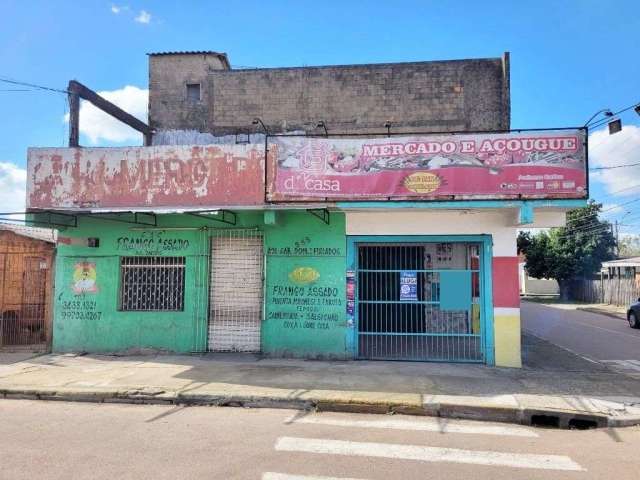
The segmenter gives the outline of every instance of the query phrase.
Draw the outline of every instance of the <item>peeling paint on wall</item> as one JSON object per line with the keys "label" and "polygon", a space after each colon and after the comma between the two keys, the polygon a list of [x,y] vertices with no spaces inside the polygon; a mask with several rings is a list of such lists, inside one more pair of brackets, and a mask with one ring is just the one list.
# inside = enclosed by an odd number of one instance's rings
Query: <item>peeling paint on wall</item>
{"label": "peeling paint on wall", "polygon": [[218,207],[234,205],[260,205],[264,203],[264,145],[226,145],[190,146],[127,147],[123,148],[29,148],[28,158],[27,208],[99,208],[141,206],[159,207],[163,206]]}

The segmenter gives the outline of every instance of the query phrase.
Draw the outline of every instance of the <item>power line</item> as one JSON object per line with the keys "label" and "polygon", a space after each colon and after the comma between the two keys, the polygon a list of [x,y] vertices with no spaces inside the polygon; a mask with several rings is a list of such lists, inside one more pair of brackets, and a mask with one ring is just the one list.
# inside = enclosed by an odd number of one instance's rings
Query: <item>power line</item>
{"label": "power line", "polygon": [[568,218],[568,221],[578,221],[589,216],[593,216],[597,218],[597,216],[603,213],[617,209],[627,205],[633,203],[640,201],[640,198],[632,200],[619,204],[614,205],[608,208],[602,210],[598,212],[594,212],[588,211],[581,212],[577,215],[575,214]]}
{"label": "power line", "polygon": [[596,122],[592,125],[589,126],[589,128],[594,129],[611,121],[610,118],[625,112],[634,108],[640,105],[640,102],[637,102],[616,112],[613,112],[613,114],[603,119]]}
{"label": "power line", "polygon": [[640,165],[640,161],[635,163],[627,164],[611,166],[603,167],[598,167],[590,168],[589,171],[597,171],[614,169],[631,167]]}
{"label": "power line", "polygon": [[69,94],[70,92],[66,90],[59,89],[21,81],[14,80],[4,77],[0,77],[0,81],[5,83],[14,85],[31,87],[31,88],[65,94]]}
{"label": "power line", "polygon": [[636,184],[629,187],[624,187],[626,188],[621,189],[611,192],[606,195],[603,196],[603,198],[614,196],[621,192],[633,189],[638,188],[640,187],[640,184]]}
{"label": "power line", "polygon": [[611,224],[601,224],[603,225],[586,230],[567,231],[557,237],[564,239],[570,238],[574,238],[580,235],[590,236],[595,235],[599,236],[603,235],[607,232],[612,231],[613,227]]}
{"label": "power line", "polygon": [[572,228],[573,227],[567,226],[561,227],[559,228],[563,228],[568,232],[586,232],[598,229],[606,226],[607,228],[613,224],[610,222],[603,222],[598,220],[591,224]]}

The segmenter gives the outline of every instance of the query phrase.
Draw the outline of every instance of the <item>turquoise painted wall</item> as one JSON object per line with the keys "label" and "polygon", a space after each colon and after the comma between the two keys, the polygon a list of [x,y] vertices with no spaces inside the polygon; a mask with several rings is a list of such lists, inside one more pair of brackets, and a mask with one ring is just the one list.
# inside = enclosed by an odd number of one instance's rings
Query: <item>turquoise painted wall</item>
{"label": "turquoise painted wall", "polygon": [[351,328],[347,325],[345,311],[345,277],[346,255],[345,215],[331,212],[329,226],[306,211],[292,212],[277,212],[275,225],[265,225],[266,280],[265,291],[265,318],[262,329],[263,352],[268,355],[313,358],[353,358],[354,353],[348,342]]}

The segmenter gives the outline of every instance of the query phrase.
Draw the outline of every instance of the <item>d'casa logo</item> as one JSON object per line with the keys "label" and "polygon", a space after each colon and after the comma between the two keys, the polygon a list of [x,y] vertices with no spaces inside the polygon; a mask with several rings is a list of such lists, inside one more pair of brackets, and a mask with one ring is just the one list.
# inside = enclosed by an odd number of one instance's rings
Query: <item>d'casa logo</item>
{"label": "d'casa logo", "polygon": [[289,191],[297,191],[301,190],[308,191],[337,192],[341,192],[341,185],[340,180],[334,179],[326,179],[318,178],[306,175],[300,176],[291,176],[285,179],[284,184],[284,188]]}

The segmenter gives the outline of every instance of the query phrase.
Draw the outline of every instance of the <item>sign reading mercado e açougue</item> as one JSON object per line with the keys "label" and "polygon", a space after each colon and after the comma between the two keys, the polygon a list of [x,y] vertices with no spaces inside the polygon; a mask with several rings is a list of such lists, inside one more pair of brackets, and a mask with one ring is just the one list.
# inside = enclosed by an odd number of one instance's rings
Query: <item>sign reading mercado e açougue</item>
{"label": "sign reading mercado e a\u00e7ougue", "polygon": [[587,194],[585,130],[575,129],[482,134],[452,134],[372,138],[326,138],[283,136],[270,139],[276,151],[273,156],[269,200],[293,198],[336,198],[347,199],[392,197],[396,198],[413,197],[436,199],[467,198],[584,198]]}

